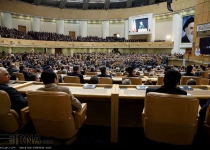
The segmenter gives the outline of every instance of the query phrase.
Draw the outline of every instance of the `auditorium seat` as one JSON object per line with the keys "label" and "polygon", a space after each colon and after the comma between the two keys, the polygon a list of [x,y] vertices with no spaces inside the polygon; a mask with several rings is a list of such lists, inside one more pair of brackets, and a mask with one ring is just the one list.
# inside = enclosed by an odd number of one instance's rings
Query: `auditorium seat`
{"label": "auditorium seat", "polygon": [[99,81],[98,84],[113,84],[113,80],[111,78],[107,77],[98,77]]}
{"label": "auditorium seat", "polygon": [[164,144],[177,145],[191,145],[197,132],[198,116],[199,104],[199,100],[192,96],[161,93],[153,92],[149,92],[145,98],[144,109],[142,115],[142,125],[144,129],[145,136],[150,140]]}
{"label": "auditorium seat", "polygon": [[86,117],[87,103],[82,103],[82,109],[78,111],[72,111],[72,107],[71,100],[70,96],[66,93],[62,92],[48,91],[29,91],[26,93],[30,112],[30,115],[36,131],[41,137],[47,137],[48,139],[53,138],[53,139],[56,143],[60,144],[60,142],[69,145],[76,139],[76,135],[78,131],[86,120]]}
{"label": "auditorium seat", "polygon": [[19,81],[25,81],[25,78],[23,73],[15,72],[12,73],[17,77]]}
{"label": "auditorium seat", "polygon": [[208,145],[209,144],[210,138],[210,104],[207,109],[204,123],[204,131],[205,141]]}
{"label": "auditorium seat", "polygon": [[21,109],[21,118],[15,110],[11,109],[11,104],[9,96],[5,91],[1,90],[0,91],[0,130],[2,130],[8,133],[15,133],[19,131],[27,124],[31,121],[30,117],[29,116],[29,111],[28,107]]}
{"label": "auditorium seat", "polygon": [[80,80],[81,79],[77,76],[64,76],[63,79],[64,83],[81,83]]}
{"label": "auditorium seat", "polygon": [[190,79],[195,79],[196,81],[196,85],[201,85],[202,81],[201,80],[202,78],[194,76],[181,76],[180,85],[186,85],[187,81]]}
{"label": "auditorium seat", "polygon": [[203,78],[207,78],[208,80],[209,76],[209,71],[203,71],[202,73],[201,71],[201,75]]}
{"label": "auditorium seat", "polygon": [[95,76],[93,75],[98,75],[98,73],[96,72],[86,72],[86,75],[90,75]]}
{"label": "auditorium seat", "polygon": [[159,76],[157,77],[157,81],[156,85],[163,85],[164,83],[163,78],[164,80],[164,76]]}
{"label": "auditorium seat", "polygon": [[130,79],[131,81],[131,85],[142,85],[142,79],[139,77],[124,77],[123,76],[122,81],[125,79]]}

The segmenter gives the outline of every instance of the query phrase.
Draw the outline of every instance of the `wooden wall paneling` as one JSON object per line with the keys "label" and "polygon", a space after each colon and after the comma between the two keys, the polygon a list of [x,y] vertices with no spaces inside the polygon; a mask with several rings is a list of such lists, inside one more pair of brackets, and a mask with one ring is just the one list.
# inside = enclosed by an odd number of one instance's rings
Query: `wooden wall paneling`
{"label": "wooden wall paneling", "polygon": [[203,22],[202,20],[203,24],[209,23],[208,22],[208,16],[209,18],[208,14],[210,13],[207,12],[205,13],[203,13]]}
{"label": "wooden wall paneling", "polygon": [[204,3],[200,3],[199,6],[200,7],[199,10],[200,13],[198,14],[202,14],[204,11]]}
{"label": "wooden wall paneling", "polygon": [[204,13],[209,11],[210,8],[209,3],[210,2],[205,2],[204,5],[204,11],[203,9]]}

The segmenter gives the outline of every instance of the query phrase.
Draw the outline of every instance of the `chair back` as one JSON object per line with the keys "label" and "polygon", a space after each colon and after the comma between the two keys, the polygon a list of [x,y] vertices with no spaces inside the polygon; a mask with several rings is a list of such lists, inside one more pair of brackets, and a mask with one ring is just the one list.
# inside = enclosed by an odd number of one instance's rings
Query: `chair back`
{"label": "chair back", "polygon": [[72,115],[72,111],[71,100],[70,96],[66,93],[62,92],[48,91],[29,91],[26,93],[27,97],[30,113],[31,118],[37,133],[41,136],[48,137],[50,137],[62,139],[67,139],[73,137],[77,132],[76,126],[74,121],[74,117]]}
{"label": "chair back", "polygon": [[11,109],[9,108],[11,108],[11,104],[9,96],[5,91],[1,90],[0,91],[0,129],[4,131],[9,133],[13,133],[19,130],[21,126],[21,122],[19,116],[15,110]]}
{"label": "chair back", "polygon": [[149,73],[148,72],[144,72],[144,76],[149,76]]}
{"label": "chair back", "polygon": [[98,84],[113,84],[113,80],[111,78],[107,77],[98,77],[99,81]]}
{"label": "chair back", "polygon": [[86,75],[90,75],[95,76],[93,75],[98,75],[98,73],[96,72],[86,72]]}
{"label": "chair back", "polygon": [[64,83],[81,83],[80,80],[81,79],[77,76],[64,76],[63,79]]}
{"label": "chair back", "polygon": [[201,75],[203,78],[207,78],[208,80],[209,76],[209,71],[203,71],[202,73],[201,71]]}
{"label": "chair back", "polygon": [[202,78],[194,76],[181,76],[180,85],[186,85],[187,81],[190,79],[195,79],[196,81],[196,85],[201,85],[202,81],[201,80]]}
{"label": "chair back", "polygon": [[115,72],[116,76],[122,76],[122,73],[120,72]]}
{"label": "chair back", "polygon": [[164,80],[164,76],[159,76],[157,77],[157,81],[156,85],[163,85],[164,83],[163,78]]}
{"label": "chair back", "polygon": [[130,79],[131,83],[131,85],[142,85],[142,79],[139,77],[124,77],[123,76],[122,81],[125,79]]}
{"label": "chair back", "polygon": [[23,73],[15,72],[12,73],[17,77],[19,81],[25,81],[25,78]]}
{"label": "chair back", "polygon": [[180,95],[161,93],[153,92],[149,92],[145,98],[144,110],[144,114],[142,115],[144,131],[147,138],[154,141],[160,142],[177,145],[189,145],[192,143],[197,130],[199,101],[197,98],[190,96],[184,95]]}

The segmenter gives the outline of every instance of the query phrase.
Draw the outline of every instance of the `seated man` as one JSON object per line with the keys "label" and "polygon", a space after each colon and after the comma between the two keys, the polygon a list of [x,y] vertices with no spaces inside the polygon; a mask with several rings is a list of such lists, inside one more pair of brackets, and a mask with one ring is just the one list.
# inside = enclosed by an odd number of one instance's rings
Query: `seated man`
{"label": "seated man", "polygon": [[14,88],[7,85],[8,84],[10,80],[10,76],[8,72],[5,68],[1,67],[0,68],[0,90],[2,90],[8,93],[8,94],[10,98],[11,105],[11,109],[14,109],[19,115],[20,117],[20,110],[25,107],[28,106],[27,100],[15,89]]}
{"label": "seated man", "polygon": [[73,67],[73,72],[67,73],[68,76],[78,76],[80,79],[80,83],[85,83],[83,75],[80,73],[80,67],[76,65],[76,66]]}
{"label": "seated man", "polygon": [[68,87],[62,87],[57,85],[58,83],[58,81],[57,76],[55,72],[53,72],[53,70],[49,68],[49,69],[46,70],[42,72],[41,77],[42,80],[45,85],[44,87],[38,89],[36,90],[49,91],[58,91],[68,93],[71,98],[72,110],[77,111],[75,110],[79,110],[83,107],[82,106],[80,102],[77,98],[75,98],[71,92]]}
{"label": "seated man", "polygon": [[188,81],[187,79],[186,85],[196,85],[197,83],[195,79],[189,79]]}
{"label": "seated man", "polygon": [[131,80],[129,79],[125,79],[122,81],[122,85],[131,85]]}
{"label": "seated man", "polygon": [[139,77],[138,74],[137,76],[134,70],[134,67],[130,66],[127,68],[128,75],[125,76],[128,77]]}
{"label": "seated man", "polygon": [[15,64],[13,62],[7,70],[9,74],[11,77],[10,79],[12,80],[16,80],[16,76],[12,73],[15,72],[19,72],[19,69],[17,69]]}
{"label": "seated man", "polygon": [[187,95],[187,92],[183,90],[176,86],[179,84],[181,77],[181,76],[180,72],[177,71],[173,69],[169,69],[165,72],[163,81],[164,83],[161,87],[157,88],[147,88],[146,91],[146,95],[149,92],[158,92],[163,93],[174,94]]}
{"label": "seated man", "polygon": [[19,68],[19,71],[21,74],[22,72],[26,81],[31,81],[31,74],[32,76],[31,72],[29,72],[27,71],[25,66],[23,65],[22,64]]}
{"label": "seated man", "polygon": [[191,65],[187,66],[186,70],[186,74],[185,72],[182,76],[196,76],[196,75],[192,73],[193,69],[193,67],[194,66]]}
{"label": "seated man", "polygon": [[98,77],[106,77],[113,78],[109,75],[107,75],[106,68],[107,67],[103,66],[101,67],[100,68],[101,74],[98,74]]}
{"label": "seated man", "polygon": [[98,76],[92,76],[90,79],[89,85],[90,84],[98,84],[99,82]]}

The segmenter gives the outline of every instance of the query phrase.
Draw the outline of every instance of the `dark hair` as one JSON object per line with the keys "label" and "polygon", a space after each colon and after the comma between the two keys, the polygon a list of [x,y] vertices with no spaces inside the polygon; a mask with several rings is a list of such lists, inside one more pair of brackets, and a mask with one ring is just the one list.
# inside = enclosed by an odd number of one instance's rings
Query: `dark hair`
{"label": "dark hair", "polygon": [[55,72],[52,72],[54,71],[50,68],[42,72],[41,77],[42,80],[44,84],[47,84],[54,83],[54,79],[56,78],[57,80],[57,76]]}
{"label": "dark hair", "polygon": [[90,82],[88,83],[93,84],[98,84],[99,81],[98,76],[93,76],[90,78]]}
{"label": "dark hair", "polygon": [[79,66],[75,65],[74,67],[73,65],[73,71],[75,72],[79,70]]}
{"label": "dark hair", "polygon": [[130,74],[133,72],[134,68],[135,67],[130,66],[127,68],[127,72]]}
{"label": "dark hair", "polygon": [[26,67],[23,65],[21,65],[19,68],[20,72],[21,71]]}
{"label": "dark hair", "polygon": [[193,68],[193,66],[189,65],[188,67],[187,65],[186,71],[187,73],[191,73]]}
{"label": "dark hair", "polygon": [[164,79],[164,85],[168,87],[176,87],[176,86],[180,81],[181,77],[181,73],[174,69],[169,69],[165,72]]}
{"label": "dark hair", "polygon": [[169,66],[165,66],[164,72],[165,72],[173,67]]}
{"label": "dark hair", "polygon": [[106,72],[106,68],[107,67],[104,66],[100,67],[100,70],[102,74],[105,74]]}
{"label": "dark hair", "polygon": [[33,74],[31,76],[31,81],[37,81],[35,80],[39,78],[38,75],[34,74]]}

